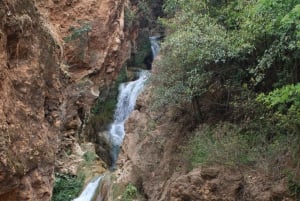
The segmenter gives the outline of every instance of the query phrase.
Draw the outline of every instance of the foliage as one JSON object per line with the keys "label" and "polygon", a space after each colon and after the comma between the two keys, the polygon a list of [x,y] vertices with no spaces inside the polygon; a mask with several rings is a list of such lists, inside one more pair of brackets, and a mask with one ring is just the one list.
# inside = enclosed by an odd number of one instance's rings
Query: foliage
{"label": "foliage", "polygon": [[131,3],[135,4],[124,8],[124,16],[125,28],[127,28],[129,29],[135,26],[135,25],[139,25],[140,28],[149,27],[150,25],[150,21],[152,21],[152,12],[151,7],[152,3],[150,0],[150,2],[146,0],[139,0],[141,1],[133,2]]}
{"label": "foliage", "polygon": [[100,95],[96,103],[92,109],[91,110],[92,114],[97,115],[101,114],[102,113],[105,117],[106,115],[110,117],[110,121],[113,117],[114,110],[117,102],[118,90],[119,85],[123,82],[126,82],[127,80],[127,76],[126,69],[124,68],[122,68],[115,82],[112,87],[107,90],[104,94],[100,94]]}
{"label": "foliage", "polygon": [[77,28],[74,27],[70,28],[71,33],[72,31],[71,35],[64,38],[64,41],[67,42],[73,41],[77,39],[82,37],[82,36],[86,34],[90,31],[91,31],[91,25],[89,23],[85,22],[86,23],[83,23],[81,27]]}
{"label": "foliage", "polygon": [[146,68],[145,65],[144,61],[146,57],[152,57],[151,46],[148,33],[144,32],[145,33],[141,33],[137,40],[137,48],[136,52],[128,63],[130,66],[142,68]]}
{"label": "foliage", "polygon": [[[153,2],[145,0],[140,0],[142,1],[138,1],[137,5],[138,13],[139,18],[140,16],[139,23],[141,27],[147,27],[151,26],[151,23],[149,23],[153,20],[152,17],[153,14],[152,13],[151,6]],[[154,23],[153,21],[152,23]]]}
{"label": "foliage", "polygon": [[[238,125],[224,122],[214,125],[203,125],[196,130],[194,135],[184,149],[184,154],[189,160],[194,167],[200,164],[220,163],[225,165],[238,167],[246,165],[253,168],[258,168],[275,177],[281,175],[285,170],[284,164],[278,162],[281,161],[289,155],[290,158],[295,152],[300,141],[299,137],[296,135],[282,135],[282,129],[271,127],[272,123],[268,118],[267,120],[251,121],[244,125]],[[296,161],[298,159],[292,159]]]}
{"label": "foliage", "polygon": [[289,179],[288,182],[288,186],[290,191],[292,195],[292,196],[296,198],[296,200],[299,200],[300,198],[300,182],[299,178],[298,181],[295,176],[296,175],[294,175],[291,173],[290,172],[288,179]]}
{"label": "foliage", "polygon": [[300,84],[295,84],[297,85],[287,85],[281,88],[277,89],[274,90],[267,95],[263,94],[260,94],[257,98],[258,101],[264,103],[269,109],[273,108],[277,111],[285,114],[291,109],[294,107],[295,110],[300,110]]}
{"label": "foliage", "polygon": [[[185,152],[191,162],[193,166],[197,166],[199,164],[203,164],[221,161],[228,165],[233,165],[241,163],[250,163],[251,161],[245,153],[246,147],[244,147],[245,143],[235,133],[231,135],[219,136],[215,136],[215,131],[219,129],[205,125],[195,133],[198,133],[190,140],[189,144],[186,148]],[[229,130],[225,124],[223,128],[226,132]],[[233,126],[232,129],[234,130],[238,129]]]}
{"label": "foliage", "polygon": [[297,65],[299,58],[299,9],[299,3],[295,0],[288,0],[288,2],[265,0],[257,0],[253,1],[237,0],[224,1],[166,0],[164,7],[168,18],[160,19],[169,32],[162,45],[162,60],[159,66],[160,73],[152,78],[158,86],[156,92],[156,105],[184,105],[188,102],[196,102],[200,103],[207,93],[211,93],[210,86],[215,85],[231,90],[246,84],[247,88],[258,91],[267,91],[289,84],[298,82],[300,73]]}
{"label": "foliage", "polygon": [[123,194],[122,193],[121,201],[131,201],[137,197],[137,192],[138,192],[136,187],[133,184],[129,183],[126,187],[126,188]]}
{"label": "foliage", "polygon": [[[296,11],[299,10],[299,3],[295,0],[289,0],[285,2],[279,1],[259,0],[254,3],[249,4],[244,12],[241,28],[247,33],[249,39],[257,46],[261,49],[261,55],[257,57],[258,64],[249,69],[253,76],[254,84],[256,85],[261,83],[268,78],[267,76],[269,70],[280,71],[287,69],[292,70],[291,66],[296,65],[294,59],[299,59],[299,43],[299,24],[300,16],[299,11],[296,15]],[[290,77],[290,81],[296,78]]]}
{"label": "foliage", "polygon": [[[161,85],[157,91],[158,97],[157,101],[165,103],[174,104],[193,100],[193,98],[198,97],[205,93],[213,78],[222,74],[218,67],[225,66],[226,62],[238,57],[241,49],[245,50],[251,48],[246,42],[241,46],[241,40],[236,40],[235,35],[228,34],[227,30],[217,22],[218,21],[205,13],[206,5],[200,1],[190,1],[186,2],[180,1],[175,1],[177,10],[179,7],[182,11],[177,13],[174,18],[161,20],[169,29],[170,33],[163,43],[162,48],[163,59],[160,65],[161,72],[158,76],[154,77],[155,82]],[[222,76],[226,74],[227,70],[225,68]],[[175,5],[170,6],[174,7]]]}
{"label": "foliage", "polygon": [[[196,117],[200,117],[201,124],[191,137],[185,148],[185,155],[194,166],[201,164],[218,163],[234,166],[247,166],[262,170],[274,177],[280,177],[288,169],[295,174],[299,174],[300,112],[300,71],[299,67],[300,53],[299,38],[300,20],[300,5],[298,0],[222,0],[218,1],[176,0],[166,0],[164,6],[165,18],[159,19],[166,28],[166,35],[161,48],[161,59],[158,64],[157,73],[151,77],[155,88],[153,105],[157,107],[174,106],[189,110]],[[299,191],[299,184],[293,180],[290,184],[290,189],[296,195]]]}
{"label": "foliage", "polygon": [[257,102],[258,101],[262,103],[272,110],[274,117],[277,121],[277,125],[282,128],[285,128],[292,132],[296,134],[300,132],[300,83],[295,85],[287,85],[281,88],[276,89],[266,95],[261,93],[257,98]]}
{"label": "foliage", "polygon": [[83,186],[84,182],[84,176],[74,176],[66,174],[61,174],[57,173],[55,176],[55,180],[52,198],[51,200],[54,201],[70,201],[77,197],[79,194]]}
{"label": "foliage", "polygon": [[136,13],[134,11],[127,7],[125,7],[124,12],[124,22],[125,28],[129,28],[132,27],[137,19],[136,18]]}
{"label": "foliage", "polygon": [[91,109],[91,117],[89,120],[88,125],[86,130],[86,136],[87,136],[89,140],[95,141],[96,137],[95,133],[99,133],[98,132],[107,130],[108,125],[113,121],[114,114],[115,108],[117,104],[118,92],[118,88],[121,83],[127,81],[127,75],[126,68],[122,68],[112,87],[102,90],[95,104]]}
{"label": "foliage", "polygon": [[83,157],[86,162],[90,164],[97,158],[97,156],[94,152],[88,151],[84,153]]}

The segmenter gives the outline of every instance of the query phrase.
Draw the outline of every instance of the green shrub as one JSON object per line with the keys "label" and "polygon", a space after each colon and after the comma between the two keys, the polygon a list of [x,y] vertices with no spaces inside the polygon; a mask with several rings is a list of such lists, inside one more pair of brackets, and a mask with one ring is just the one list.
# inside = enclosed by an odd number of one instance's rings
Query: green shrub
{"label": "green shrub", "polygon": [[133,184],[129,183],[126,188],[123,194],[122,193],[121,201],[131,201],[137,197],[137,189]]}
{"label": "green shrub", "polygon": [[129,29],[130,28],[132,27],[137,19],[136,17],[136,13],[134,11],[127,7],[125,7],[124,12],[124,20],[125,28]]}
{"label": "green shrub", "polygon": [[[189,159],[193,167],[203,164],[211,164],[213,163],[240,167],[246,165],[255,169],[259,169],[275,177],[284,174],[285,166],[280,161],[290,158],[297,163],[298,159],[294,156],[296,152],[297,154],[299,142],[300,144],[299,136],[291,134],[286,134],[286,130],[280,129],[266,118],[266,119],[253,120],[244,124],[237,125],[231,123],[221,122],[215,125],[203,125],[195,131],[195,135],[192,137],[184,148],[184,156]],[[295,163],[293,171],[297,171],[297,166]]]}
{"label": "green shrub", "polygon": [[90,164],[94,161],[96,160],[97,156],[94,152],[93,152],[88,151],[84,153],[83,157],[86,162]]}
{"label": "green shrub", "polygon": [[281,88],[276,89],[266,95],[265,94],[261,94],[257,97],[257,101],[261,102],[266,105],[269,109],[274,109],[279,112],[283,114],[286,114],[293,106],[295,110],[300,110],[300,84],[295,84],[297,85],[287,85]]}
{"label": "green shrub", "polygon": [[296,134],[300,132],[300,83],[295,85],[287,85],[281,88],[276,89],[272,91],[268,94],[261,94],[257,97],[257,101],[263,103],[273,114],[273,119],[275,119],[278,127],[286,129],[290,133]]}
{"label": "green shrub", "polygon": [[257,91],[270,91],[274,87],[299,82],[299,70],[293,68],[298,65],[299,55],[299,14],[300,4],[294,0],[289,0],[285,2],[268,0],[246,1],[235,0],[231,1],[196,1],[166,0],[164,6],[167,18],[160,20],[168,30],[161,49],[162,62],[159,66],[159,73],[153,76],[157,85],[155,102],[159,105],[179,105],[197,101],[199,103],[203,102],[203,96],[213,85],[226,88],[231,99],[237,94],[232,95],[229,91],[237,91],[237,87],[247,84],[247,88]]}
{"label": "green shrub", "polygon": [[88,22],[84,22],[86,23],[83,23],[81,27],[77,28],[72,27],[71,29],[70,27],[71,32],[72,32],[70,36],[65,37],[64,40],[66,42],[70,42],[77,39],[82,37],[82,36],[87,34],[90,30],[91,32],[91,26]]}
{"label": "green shrub", "polygon": [[291,193],[293,197],[295,197],[298,201],[300,198],[300,180],[298,179],[299,180],[295,179],[298,177],[294,177],[296,176],[290,173],[288,177],[288,186]]}
{"label": "green shrub", "polygon": [[[190,139],[188,144],[185,148],[185,154],[188,158],[194,167],[201,164],[219,163],[232,166],[236,165],[240,165],[251,164],[255,162],[255,157],[253,157],[255,151],[248,142],[253,141],[257,141],[256,137],[252,136],[248,140],[246,136],[239,135],[239,128],[235,125],[227,123],[223,124],[219,124],[216,126],[203,125],[202,127],[197,130],[195,136]],[[253,151],[253,154],[249,154],[250,151]]]}
{"label": "green shrub", "polygon": [[122,68],[115,82],[112,86],[112,87],[102,91],[99,96],[95,104],[91,109],[91,117],[89,120],[88,125],[86,131],[86,136],[92,141],[96,139],[95,134],[99,132],[100,131],[104,131],[108,129],[108,125],[113,122],[115,108],[117,104],[118,92],[118,88],[120,84],[127,81],[127,76],[126,69]]}
{"label": "green shrub", "polygon": [[92,107],[91,111],[93,115],[99,115],[102,113],[107,114],[107,116],[111,119],[113,115],[115,107],[117,103],[118,93],[118,88],[120,84],[127,81],[127,74],[126,69],[124,66],[120,71],[116,80],[112,87],[106,90],[103,90],[103,91],[99,96],[94,106]]}
{"label": "green shrub", "polygon": [[55,180],[52,198],[51,200],[54,201],[70,201],[77,197],[82,189],[84,182],[84,176],[74,176],[66,174],[58,174],[58,172],[55,176]]}

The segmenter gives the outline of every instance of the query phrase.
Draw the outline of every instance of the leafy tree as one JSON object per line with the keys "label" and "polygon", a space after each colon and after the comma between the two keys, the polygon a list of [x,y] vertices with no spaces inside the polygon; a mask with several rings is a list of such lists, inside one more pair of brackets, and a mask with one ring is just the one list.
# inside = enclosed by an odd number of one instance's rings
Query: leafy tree
{"label": "leafy tree", "polygon": [[[166,14],[166,18],[160,20],[166,28],[166,36],[162,45],[161,59],[158,65],[158,73],[154,74],[152,78],[156,87],[154,104],[159,106],[172,105],[188,110],[202,121],[201,129],[195,133],[189,145],[191,160],[194,164],[220,161],[224,164],[238,165],[243,164],[263,165],[265,169],[278,171],[286,168],[280,160],[290,160],[293,164],[288,167],[295,175],[299,175],[300,107],[300,71],[299,67],[300,53],[300,0],[210,0],[166,0],[164,7]],[[299,194],[299,182],[294,182],[290,185],[295,194]],[[232,123],[227,131],[223,119]],[[217,127],[209,123],[218,120]],[[298,181],[300,177],[294,177],[291,181]],[[204,122],[208,124],[207,129],[203,128]],[[276,175],[282,175],[280,171]]]}
{"label": "leafy tree", "polygon": [[212,87],[218,85],[218,88],[224,88],[229,91],[245,86],[256,91],[267,91],[284,85],[298,82],[300,74],[298,67],[299,59],[299,4],[297,0],[280,1],[262,0],[247,1],[243,0],[216,1],[176,0],[167,0],[164,7],[169,18],[160,20],[167,28],[167,36],[162,45],[162,52],[163,56],[160,66],[160,74],[154,78],[156,83],[160,83],[157,92],[157,105],[172,104],[178,105],[188,102],[201,102],[201,97],[209,92]]}

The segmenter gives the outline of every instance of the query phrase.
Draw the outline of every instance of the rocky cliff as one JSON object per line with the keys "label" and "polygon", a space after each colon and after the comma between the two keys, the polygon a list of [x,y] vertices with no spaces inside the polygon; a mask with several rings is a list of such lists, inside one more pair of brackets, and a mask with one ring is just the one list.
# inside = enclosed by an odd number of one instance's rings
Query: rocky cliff
{"label": "rocky cliff", "polygon": [[58,169],[63,165],[60,161],[67,149],[71,149],[78,136],[85,120],[89,114],[90,107],[98,96],[100,90],[110,84],[116,76],[122,65],[128,56],[130,41],[129,35],[124,30],[124,12],[125,0],[65,0],[61,1],[51,0],[44,1],[40,0],[1,0],[0,5],[0,49],[0,78],[0,109],[0,139],[0,200],[50,200],[53,183],[53,174],[56,160]]}

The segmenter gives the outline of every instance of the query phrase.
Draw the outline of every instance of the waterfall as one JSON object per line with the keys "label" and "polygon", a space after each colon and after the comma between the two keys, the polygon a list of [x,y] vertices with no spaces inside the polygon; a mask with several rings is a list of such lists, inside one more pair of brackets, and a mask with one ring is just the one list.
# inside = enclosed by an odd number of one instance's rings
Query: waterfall
{"label": "waterfall", "polygon": [[104,175],[100,176],[94,180],[89,183],[85,188],[83,192],[81,193],[79,197],[73,200],[74,201],[88,201],[92,200],[103,177],[103,176]]}
{"label": "waterfall", "polygon": [[137,97],[141,92],[147,79],[148,79],[150,73],[146,71],[142,71],[139,73],[139,77],[137,80],[126,83],[122,83],[119,88],[119,93],[117,107],[115,111],[114,117],[114,121],[111,126],[109,133],[112,147],[111,153],[112,163],[112,167],[110,168],[114,169],[115,167],[115,163],[117,159],[119,151],[119,149],[125,135],[124,126],[124,124],[126,120],[130,114],[134,109]]}
{"label": "waterfall", "polygon": [[[137,80],[127,83],[122,83],[119,88],[119,93],[117,107],[114,116],[114,121],[109,131],[112,148],[111,151],[112,165],[111,169],[113,170],[115,169],[115,165],[123,139],[125,135],[124,124],[126,120],[130,114],[134,109],[137,97],[141,92],[144,86],[144,85],[150,74],[148,71],[141,71]],[[159,46],[158,42],[159,36],[153,36],[149,37],[151,44],[151,48],[153,56],[153,60],[156,57],[159,51]]]}
{"label": "waterfall", "polygon": [[156,57],[159,51],[160,47],[158,43],[159,42],[157,42],[160,37],[158,36],[153,36],[149,37],[151,45],[152,55],[153,53],[153,59]]}
{"label": "waterfall", "polygon": [[[138,95],[142,92],[144,86],[146,81],[150,75],[150,72],[143,70],[139,72],[139,77],[137,80],[126,83],[122,83],[119,88],[119,92],[118,101],[114,116],[114,120],[110,127],[109,133],[110,141],[112,147],[111,151],[112,165],[111,169],[115,169],[115,165],[123,139],[125,135],[124,124],[126,120],[134,109]],[[84,190],[79,197],[72,201],[91,201],[95,195],[96,192],[101,183],[101,181],[104,175],[100,175],[97,179],[93,180],[86,186]],[[158,54],[159,48],[157,41],[159,37],[153,36],[155,37],[150,37],[151,47],[153,55],[153,59]]]}

